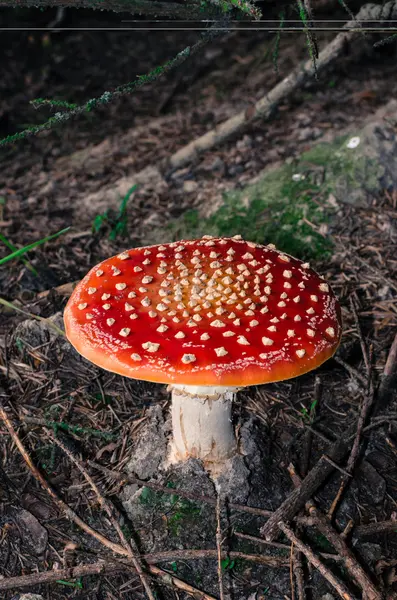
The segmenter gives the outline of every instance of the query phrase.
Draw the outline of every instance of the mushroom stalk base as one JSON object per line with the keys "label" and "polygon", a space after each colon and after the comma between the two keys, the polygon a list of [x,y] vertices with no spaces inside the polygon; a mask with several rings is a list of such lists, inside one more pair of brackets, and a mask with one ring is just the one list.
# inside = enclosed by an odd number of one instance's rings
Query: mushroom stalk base
{"label": "mushroom stalk base", "polygon": [[172,424],[173,436],[171,442],[170,463],[172,464],[192,458],[196,458],[202,460],[206,468],[214,475],[220,472],[222,463],[237,452],[237,442],[232,423],[232,403],[238,388],[222,387],[192,386],[173,385],[172,390]]}

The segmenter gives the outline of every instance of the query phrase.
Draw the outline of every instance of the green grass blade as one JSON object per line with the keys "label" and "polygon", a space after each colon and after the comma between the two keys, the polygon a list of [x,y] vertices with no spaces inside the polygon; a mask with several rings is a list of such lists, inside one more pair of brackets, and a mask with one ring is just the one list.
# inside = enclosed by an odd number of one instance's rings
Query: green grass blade
{"label": "green grass blade", "polygon": [[71,228],[69,227],[63,229],[56,233],[41,239],[13,252],[7,256],[0,259],[0,266],[13,259],[18,258],[22,256],[27,252],[49,241],[54,239],[67,232]]}
{"label": "green grass blade", "polygon": [[138,184],[134,184],[127,192],[122,200],[121,204],[120,204],[118,217],[119,219],[123,217],[126,211],[127,205],[130,198],[133,192],[138,188]]}
{"label": "green grass blade", "polygon": [[[7,248],[13,252],[18,250],[0,231],[0,240]],[[27,268],[36,276],[38,276],[38,272],[37,271],[31,264],[28,259],[24,258],[20,259]]]}

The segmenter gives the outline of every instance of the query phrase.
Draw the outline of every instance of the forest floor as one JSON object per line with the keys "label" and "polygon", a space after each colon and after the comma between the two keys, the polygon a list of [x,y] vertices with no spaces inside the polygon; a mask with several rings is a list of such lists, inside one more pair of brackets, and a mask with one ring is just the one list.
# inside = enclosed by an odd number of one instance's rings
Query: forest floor
{"label": "forest floor", "polygon": [[[160,473],[154,480],[165,488],[160,494],[144,486],[135,506],[136,520],[129,521],[123,508],[127,478],[116,479],[130,460],[155,404],[166,410],[169,398],[164,386],[125,379],[102,371],[77,356],[53,325],[62,326],[61,314],[72,282],[80,279],[94,264],[127,248],[147,243],[170,228],[170,242],[178,233],[177,220],[191,208],[205,212],[230,190],[239,190],[266,167],[292,160],[329,132],[337,133],[362,123],[397,94],[396,46],[373,48],[368,40],[347,49],[344,56],[283,104],[269,121],[248,125],[243,134],[210,151],[190,165],[136,190],[126,208],[124,234],[112,239],[113,225],[103,217],[103,207],[83,205],[85,198],[162,159],[260,98],[308,55],[304,36],[281,37],[277,74],[272,61],[274,36],[262,31],[231,33],[213,42],[191,60],[162,79],[66,125],[1,149],[0,201],[0,233],[18,248],[70,225],[69,232],[27,254],[28,263],[17,259],[0,268],[0,297],[15,307],[0,305],[0,395],[26,449],[58,494],[86,523],[113,541],[119,540],[89,483],[51,437],[51,430],[84,464],[106,497],[121,511],[124,535],[137,539],[140,552],[177,578],[206,593],[195,598],[219,597],[216,553],[205,557],[200,550],[215,550],[216,521],[213,506],[200,500],[202,493],[214,498],[214,490],[195,465],[180,474]],[[288,464],[292,463],[303,478],[341,435],[356,423],[372,398],[372,419],[354,436],[360,443],[354,469],[332,518],[337,531],[343,531],[356,561],[389,599],[397,590],[397,428],[397,406],[392,391],[372,396],[382,377],[397,326],[397,191],[385,190],[367,198],[367,206],[339,205],[337,225],[320,233],[332,243],[325,253],[308,254],[313,267],[328,279],[341,302],[344,322],[343,341],[337,356],[315,372],[295,380],[243,390],[236,407],[236,426],[255,418],[263,442],[261,458],[269,476],[265,487],[253,490],[246,504],[273,512],[293,490]],[[169,59],[198,38],[198,32],[87,32],[5,32],[0,40],[0,138],[45,119],[49,114],[28,104],[34,98],[56,98],[79,103],[129,81]],[[0,428],[0,586],[7,578],[108,559],[111,553],[68,521],[29,471],[3,423]],[[257,538],[266,518],[232,509],[223,548],[237,553],[222,561],[224,588],[233,600],[296,599],[290,583],[302,561],[283,534],[274,545],[242,537],[245,533]],[[137,575],[128,570],[121,574],[104,573],[27,587],[47,599],[139,599],[145,597]],[[347,585],[352,598],[362,597],[343,556],[302,512],[298,535],[321,557],[328,569]],[[312,566],[303,563],[307,599],[338,598],[336,590]],[[323,512],[330,510],[344,475],[336,469],[314,497]],[[162,585],[155,577],[152,585],[157,598],[186,600],[192,593]],[[197,499],[166,495],[170,485],[192,493]],[[81,24],[88,27],[99,23],[82,11]],[[112,470],[113,476],[88,466],[88,460]],[[1,599],[17,598],[15,589],[0,592]],[[328,32],[318,35],[322,46],[335,34]],[[10,252],[0,244],[0,257]]]}

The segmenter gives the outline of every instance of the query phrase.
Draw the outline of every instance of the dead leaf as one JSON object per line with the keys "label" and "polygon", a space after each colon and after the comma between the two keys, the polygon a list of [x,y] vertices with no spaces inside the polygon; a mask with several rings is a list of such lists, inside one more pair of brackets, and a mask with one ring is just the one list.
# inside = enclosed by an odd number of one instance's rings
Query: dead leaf
{"label": "dead leaf", "polygon": [[24,540],[27,538],[36,555],[40,555],[44,553],[48,542],[48,535],[47,531],[36,518],[32,513],[24,509],[22,509],[17,515],[16,520]]}
{"label": "dead leaf", "polygon": [[115,450],[120,444],[120,441],[116,442],[112,442],[100,449],[96,454],[96,460],[99,460],[104,452],[111,452]]}

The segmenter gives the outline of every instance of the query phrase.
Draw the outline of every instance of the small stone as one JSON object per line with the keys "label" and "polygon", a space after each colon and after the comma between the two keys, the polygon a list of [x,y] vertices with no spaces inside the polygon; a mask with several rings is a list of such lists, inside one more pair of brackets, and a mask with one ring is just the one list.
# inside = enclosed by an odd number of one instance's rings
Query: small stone
{"label": "small stone", "polygon": [[183,184],[183,191],[187,193],[191,193],[196,191],[198,187],[198,183],[196,181],[192,180],[185,180]]}
{"label": "small stone", "polygon": [[322,136],[322,131],[318,128],[305,127],[299,130],[298,139],[300,141],[304,141],[313,140],[318,138]]}

